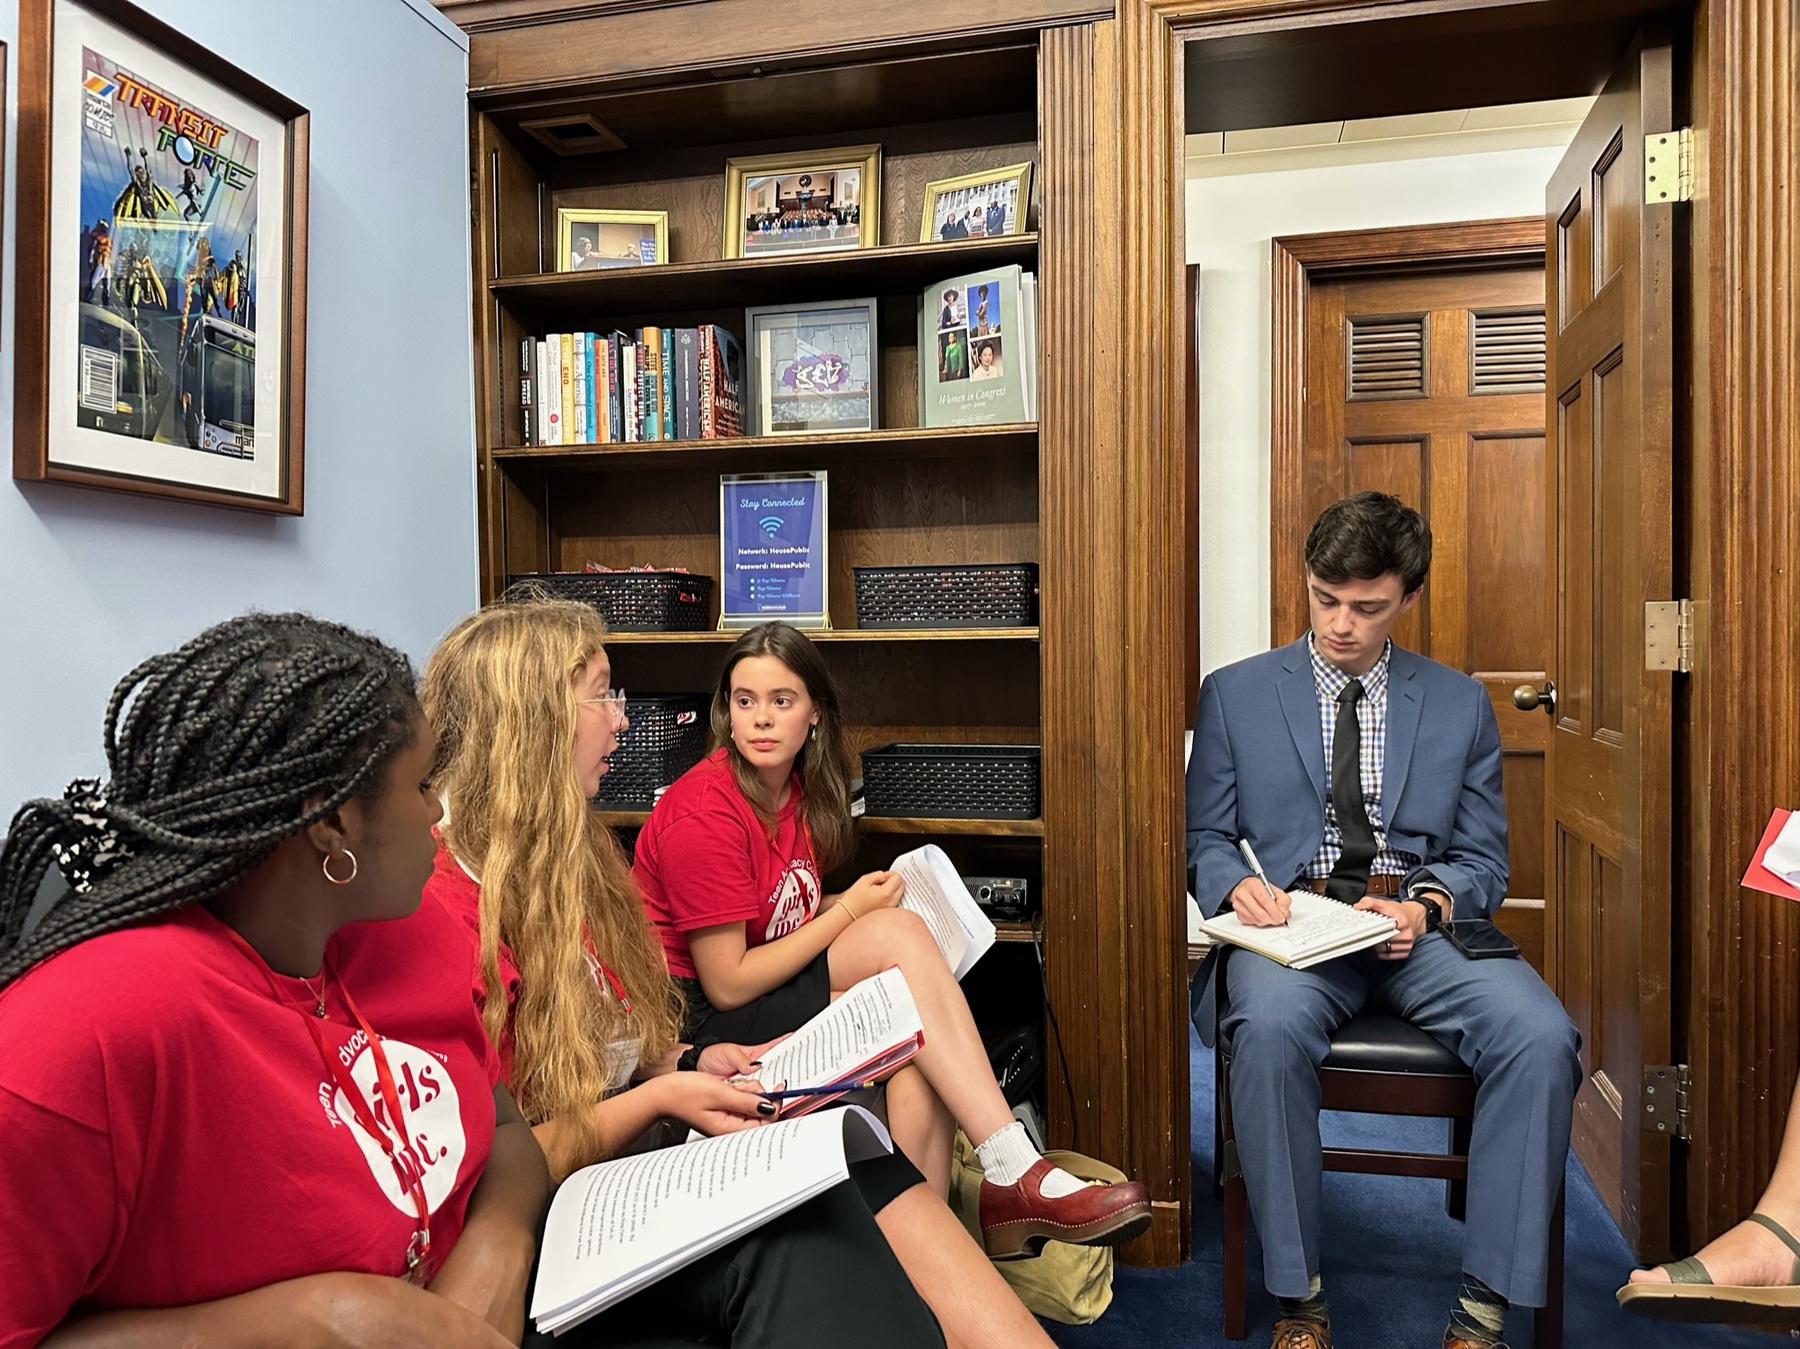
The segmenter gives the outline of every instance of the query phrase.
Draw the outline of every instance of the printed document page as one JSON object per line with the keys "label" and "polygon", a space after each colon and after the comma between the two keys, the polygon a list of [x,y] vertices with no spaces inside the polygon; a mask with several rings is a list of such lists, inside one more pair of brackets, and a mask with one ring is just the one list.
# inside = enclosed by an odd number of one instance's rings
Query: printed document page
{"label": "printed document page", "polygon": [[995,941],[995,926],[970,895],[960,875],[939,846],[930,843],[896,858],[892,869],[902,875],[907,889],[898,907],[918,913],[932,933],[955,977],[960,981]]}
{"label": "printed document page", "polygon": [[557,1334],[589,1318],[658,1279],[847,1179],[847,1163],[893,1151],[884,1126],[865,1110],[852,1106],[590,1166],[571,1175],[556,1191],[546,1225],[530,1313],[540,1331]]}
{"label": "printed document page", "polygon": [[[857,983],[785,1040],[765,1054],[755,1076],[767,1089],[819,1086],[888,1070],[912,1057],[923,1042],[922,1023],[901,969],[895,967]],[[790,1100],[782,1113],[790,1118],[829,1103],[834,1097],[821,1096]]]}

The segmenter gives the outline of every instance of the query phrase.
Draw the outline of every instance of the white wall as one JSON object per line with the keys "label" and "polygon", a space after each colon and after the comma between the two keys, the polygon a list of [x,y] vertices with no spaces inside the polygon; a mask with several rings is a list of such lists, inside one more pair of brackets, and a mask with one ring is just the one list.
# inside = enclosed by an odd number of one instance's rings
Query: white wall
{"label": "white wall", "polygon": [[[57,793],[71,776],[101,774],[100,722],[110,686],[134,663],[246,608],[306,610],[375,632],[421,661],[439,634],[477,601],[467,186],[466,40],[422,0],[137,0],[140,5],[311,110],[311,178],[304,517],[294,519],[44,483],[0,482],[0,820],[27,796]],[[6,285],[0,316],[0,427],[11,429],[13,388],[13,212],[5,221]],[[17,0],[0,0],[0,35],[11,47],[13,98],[5,109],[9,169],[16,162]],[[18,201],[9,172],[5,201]]]}
{"label": "white wall", "polygon": [[1202,268],[1200,423],[1200,657],[1205,672],[1300,635],[1270,633],[1270,597],[1271,239],[1285,235],[1543,214],[1545,186],[1563,151],[1555,147],[1191,178],[1187,184],[1187,259]]}

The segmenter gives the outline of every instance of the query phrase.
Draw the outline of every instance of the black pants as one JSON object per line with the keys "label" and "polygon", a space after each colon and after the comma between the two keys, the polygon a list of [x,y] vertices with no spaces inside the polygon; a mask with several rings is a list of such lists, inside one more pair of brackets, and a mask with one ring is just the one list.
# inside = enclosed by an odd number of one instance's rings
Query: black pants
{"label": "black pants", "polygon": [[806,1349],[854,1342],[858,1349],[940,1349],[946,1343],[932,1313],[921,1299],[886,1242],[855,1182],[845,1182],[717,1251],[677,1271],[559,1338],[540,1334],[528,1327],[523,1348],[691,1349],[694,1345],[728,1345],[738,1349]]}

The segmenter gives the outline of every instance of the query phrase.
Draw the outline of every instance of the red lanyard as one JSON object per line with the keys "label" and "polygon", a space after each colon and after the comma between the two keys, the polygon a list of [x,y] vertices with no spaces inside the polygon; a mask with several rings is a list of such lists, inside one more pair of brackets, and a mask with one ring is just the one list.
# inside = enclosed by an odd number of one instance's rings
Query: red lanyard
{"label": "red lanyard", "polygon": [[605,964],[599,957],[589,934],[584,931],[582,938],[584,950],[626,1014],[630,1015],[633,1009],[632,1002],[620,977]]}
{"label": "red lanyard", "polygon": [[[339,991],[365,1037],[374,1061],[380,1094],[394,1128],[382,1128],[365,1096],[318,1024],[325,1017],[322,1010],[315,1016],[296,1006],[307,1027],[334,1082],[350,1104],[358,1123],[381,1147],[402,1184],[406,1186],[415,1210],[416,1227],[406,1252],[405,1278],[417,1280],[431,1249],[429,1202],[423,1184],[423,1172],[412,1153],[396,1083],[382,1043],[342,981],[338,980]],[[243,936],[226,924],[228,936],[266,975],[279,1001],[281,994],[265,961]]]}

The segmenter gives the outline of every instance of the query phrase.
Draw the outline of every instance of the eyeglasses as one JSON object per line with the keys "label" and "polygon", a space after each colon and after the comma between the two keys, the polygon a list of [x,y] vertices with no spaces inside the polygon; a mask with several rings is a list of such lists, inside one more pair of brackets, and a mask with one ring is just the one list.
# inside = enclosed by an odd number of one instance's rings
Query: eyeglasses
{"label": "eyeglasses", "polygon": [[615,720],[624,720],[626,712],[626,692],[622,689],[613,689],[597,697],[574,700],[579,704],[597,704],[606,706],[612,714]]}

